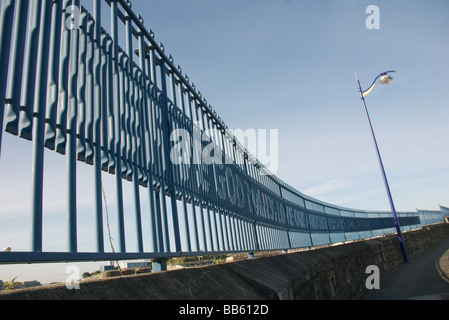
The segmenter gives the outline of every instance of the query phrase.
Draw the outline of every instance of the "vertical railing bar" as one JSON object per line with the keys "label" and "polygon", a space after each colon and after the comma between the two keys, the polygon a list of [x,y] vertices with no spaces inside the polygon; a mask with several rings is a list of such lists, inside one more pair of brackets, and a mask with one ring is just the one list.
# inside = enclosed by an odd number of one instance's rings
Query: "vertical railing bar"
{"label": "vertical railing bar", "polygon": [[243,239],[243,246],[242,250],[246,251],[250,251],[250,244],[248,232],[247,223],[247,219],[245,218],[241,220],[241,224]]}
{"label": "vertical railing bar", "polygon": [[94,92],[93,123],[94,168],[94,191],[95,213],[96,245],[96,249],[98,253],[104,253],[104,247],[103,214],[103,190],[101,174],[101,124],[102,112],[101,77],[101,4],[101,0],[94,0],[94,45],[94,57],[95,67],[93,71]]}
{"label": "vertical railing bar", "polygon": [[[56,123],[55,150],[61,154],[65,154],[66,140],[68,97],[68,88],[69,68],[71,33],[67,26],[67,22],[72,13],[68,11],[72,2],[71,0],[67,0],[64,4],[63,11],[63,23],[61,39],[59,68],[58,85],[57,112]],[[46,144],[52,145],[53,141],[51,140]]]}
{"label": "vertical railing bar", "polygon": [[278,228],[273,228],[272,231],[273,244],[273,248],[277,249],[280,248],[281,238],[281,230]]}
{"label": "vertical railing bar", "polygon": [[[7,81],[3,81],[0,85],[6,87],[0,89],[0,102],[6,102],[6,121],[5,131],[17,135],[18,133],[18,128],[20,108],[20,102],[22,86],[23,68],[25,49],[26,31],[28,15],[29,0],[17,0],[14,18],[15,23],[12,42],[10,38],[11,34],[7,31],[12,25],[12,21],[8,21],[13,16],[10,9],[2,8],[2,23],[6,23],[6,26],[2,25],[1,29],[0,42],[2,45],[2,52],[0,58],[2,63],[1,68],[4,73],[4,80],[8,76],[8,59],[5,53],[9,54],[9,46],[12,44],[11,59],[11,71],[9,74],[9,90],[6,96],[6,101],[4,99],[3,93],[6,88]],[[4,104],[0,103],[0,155],[1,153],[1,138],[3,126],[3,112]],[[3,5],[6,6],[8,1],[3,1]]]}
{"label": "vertical railing bar", "polygon": [[152,94],[146,90],[149,88],[150,77],[148,77],[150,71],[146,62],[146,54],[144,46],[144,39],[142,35],[139,36],[139,44],[140,54],[139,58],[140,65],[143,75],[142,81],[143,91],[143,129],[145,141],[146,160],[146,164],[148,172],[148,191],[150,210],[149,217],[151,240],[151,251],[155,252],[157,249],[157,229],[155,213],[156,214],[155,206],[153,180],[152,156],[152,152],[151,142],[152,138],[151,134],[152,130],[150,126],[151,114],[151,104],[149,100]]}
{"label": "vertical railing bar", "polygon": [[95,56],[94,29],[95,23],[92,16],[88,13],[87,31],[86,29],[87,44],[86,67],[87,86],[86,97],[86,123],[85,134],[87,142],[86,145],[86,163],[90,164],[90,165],[94,164],[94,106],[95,102],[94,91],[94,60]]}
{"label": "vertical railing bar", "polygon": [[[67,190],[68,194],[67,205],[68,229],[68,248],[69,252],[77,252],[77,232],[76,217],[77,213],[76,196],[76,127],[78,100],[77,91],[78,60],[79,46],[79,31],[77,28],[73,27],[71,31],[71,37],[69,67],[68,90],[68,101],[67,124],[67,168],[68,172],[67,183]],[[72,0],[72,7],[79,8],[79,0]]]}
{"label": "vertical railing bar", "polygon": [[213,125],[212,126],[214,130],[213,130],[215,141],[215,143],[222,152],[223,152],[224,147],[221,143],[220,135],[222,131],[222,130],[215,121],[211,118],[210,121],[211,121]]}
{"label": "vertical railing bar", "polygon": [[[183,214],[179,216],[182,217],[182,221],[183,233],[182,231],[183,237],[181,242],[185,245],[186,251],[190,251],[190,235],[188,213],[186,201],[187,186],[186,177],[185,166],[184,162],[185,160],[185,156],[179,164],[173,164],[177,190],[178,188],[181,198],[182,202]],[[171,71],[170,77],[173,100],[173,114],[174,112],[173,122],[174,130],[179,129],[184,129],[184,126],[178,123],[178,117],[180,112],[178,111],[179,99],[182,109],[185,110],[184,101],[182,94],[181,83],[179,89],[181,92],[181,94],[178,99],[176,92],[176,84],[175,73]],[[185,111],[182,114],[182,119],[184,120]],[[187,139],[187,137],[183,136],[182,139]],[[185,150],[182,151],[185,153]]]}
{"label": "vertical railing bar", "polygon": [[[157,168],[157,164],[155,154],[156,150],[156,146],[154,142],[156,134],[156,129],[154,125],[154,121],[155,103],[153,97],[153,93],[155,90],[155,86],[151,79],[148,79],[145,87],[145,91],[147,95],[145,111],[146,111],[145,119],[147,134],[146,132],[147,150],[148,153],[147,158],[149,170],[149,187],[155,191],[158,185]],[[146,66],[146,72],[151,78],[151,71],[148,58],[144,63]]]}
{"label": "vertical railing bar", "polygon": [[[218,141],[216,133],[215,124],[213,119],[211,116],[207,115],[207,120],[209,123],[209,129],[211,130],[210,135],[213,142],[215,146],[220,148],[220,145]],[[209,106],[210,108],[210,105]]]}
{"label": "vertical railing bar", "polygon": [[213,250],[212,235],[212,227],[210,222],[209,209],[209,200],[208,202],[204,207],[202,213],[204,223],[205,241],[204,243],[205,247],[204,251],[208,252]]}
{"label": "vertical railing bar", "polygon": [[247,220],[246,225],[247,234],[248,238],[248,251],[252,251],[256,249],[255,243],[252,231],[251,225],[252,225],[250,220]]}
{"label": "vertical railing bar", "polygon": [[252,236],[251,229],[251,222],[248,220],[246,220],[245,223],[245,228],[246,232],[245,232],[247,240],[247,247],[246,249],[250,251],[254,250],[255,248]]}
{"label": "vertical railing bar", "polygon": [[[207,202],[206,185],[207,181],[205,172],[210,172],[209,168],[209,164],[206,164],[202,158],[202,154],[199,159],[201,159],[200,165],[202,174],[201,175],[203,181],[201,181],[202,188],[201,189],[201,194],[199,206],[199,212],[195,218],[197,221],[197,226],[198,230],[197,230],[199,237],[198,237],[200,249],[205,247],[205,228],[203,212],[203,205]],[[207,137],[206,143],[210,143],[211,139],[210,132],[207,132],[208,126],[207,128],[205,124],[204,117],[205,116],[201,107],[199,107],[199,111],[201,118],[202,128],[203,128],[200,153],[202,153],[204,140],[202,138]],[[201,101],[199,101],[200,105],[201,106]]]}
{"label": "vertical railing bar", "polygon": [[258,251],[260,247],[259,246],[259,238],[257,236],[256,227],[256,223],[253,221],[251,221],[251,226],[250,224],[251,231],[250,229],[251,234],[251,238],[253,243],[253,247],[255,251]]}
{"label": "vertical railing bar", "polygon": [[272,228],[267,223],[264,228],[265,230],[265,241],[267,245],[267,249],[270,250],[274,249],[273,248],[273,238],[271,234],[272,234]]}
{"label": "vertical railing bar", "polygon": [[240,250],[244,250],[246,246],[245,240],[245,236],[244,221],[242,218],[238,218],[238,224],[239,236]]}
{"label": "vertical railing bar", "polygon": [[[219,193],[215,192],[213,201],[210,202],[207,208],[209,216],[211,237],[212,241],[212,250],[219,250],[219,240],[218,227],[216,219],[216,215],[215,212],[219,203],[218,194]],[[214,180],[215,184],[214,187],[218,188],[217,173],[217,166],[223,166],[223,164],[213,164],[213,172],[215,176]]]}
{"label": "vertical railing bar", "polygon": [[230,210],[226,210],[226,223],[228,231],[228,239],[230,251],[234,251],[235,249],[235,240],[233,226],[233,219],[232,214],[228,211]]}
{"label": "vertical railing bar", "polygon": [[[35,0],[30,7],[30,16],[28,28],[27,50],[25,58],[25,69],[23,89],[21,93],[21,102],[20,109],[22,113],[20,117],[20,125],[19,134],[23,139],[32,140],[33,113],[34,109],[34,102],[36,78],[36,70],[37,62],[40,27],[40,17],[42,0]],[[5,95],[3,91],[1,95]],[[3,111],[2,113],[2,119],[3,117]]]}
{"label": "vertical railing bar", "polygon": [[240,219],[237,213],[234,213],[234,225],[235,235],[236,249],[238,250],[242,250],[242,236],[240,228]]}
{"label": "vertical railing bar", "polygon": [[[217,203],[216,207],[214,207],[215,213],[214,211],[216,234],[217,232],[217,238],[218,246],[219,250],[225,250],[226,245],[225,244],[225,240],[222,221],[221,217],[222,215],[221,211],[218,205],[219,203],[218,199],[216,199],[216,203]],[[228,140],[227,137],[223,136],[222,135],[222,139],[224,139]],[[224,165],[227,166],[226,162]],[[218,218],[217,220],[217,216],[218,214]]]}
{"label": "vertical railing bar", "polygon": [[[140,182],[144,187],[148,186],[149,181],[151,178],[149,177],[148,158],[149,150],[147,149],[146,122],[146,112],[147,104],[146,87],[145,85],[146,81],[145,64],[142,60],[139,54],[139,65],[135,67],[138,71],[138,79],[137,86],[139,89],[138,118],[139,128],[139,146],[140,162],[139,166],[141,173],[142,178]],[[138,47],[140,51],[142,39],[143,40],[141,33],[138,36]],[[145,55],[145,52],[142,52],[144,59]]]}
{"label": "vertical railing bar", "polygon": [[124,121],[123,123],[125,131],[124,152],[126,160],[126,172],[124,169],[125,177],[128,181],[132,181],[132,179],[134,172],[133,159],[132,148],[133,142],[131,120],[132,101],[134,94],[132,87],[132,73],[130,73],[130,65],[132,62],[131,58],[127,55],[125,55],[124,73],[125,77],[125,94],[124,117]]}
{"label": "vertical railing bar", "polygon": [[[206,242],[206,227],[204,219],[204,205],[207,204],[208,199],[207,198],[207,192],[206,188],[202,188],[202,198],[200,202],[200,213],[197,218],[199,218],[199,223],[198,223],[200,238],[199,236],[200,242],[200,247],[205,248],[207,247]],[[203,125],[203,138],[207,137],[206,143],[210,144],[212,140],[211,137],[211,133],[207,124],[207,127],[204,118],[206,116],[201,108],[200,112]],[[202,174],[203,179],[210,183],[211,179],[209,179],[205,174],[206,171],[210,175],[211,171],[210,168],[210,164],[205,163],[202,159],[201,164],[203,173]],[[204,142],[202,138],[202,143]]]}
{"label": "vertical railing bar", "polygon": [[[1,45],[0,54],[0,66],[1,70],[5,73],[4,77],[6,78],[7,76],[10,57],[11,39],[12,33],[11,33],[13,24],[14,10],[15,1],[11,0],[3,0],[0,15],[0,41]],[[6,94],[7,84],[6,80],[0,82],[0,157],[1,155],[2,138],[4,111],[4,103]]]}
{"label": "vertical railing bar", "polygon": [[277,233],[278,229],[270,226],[271,227],[268,227],[269,232],[268,233],[268,238],[270,242],[270,248],[272,249],[276,249],[277,247],[277,239],[278,241]]}
{"label": "vertical railing bar", "polygon": [[[202,158],[203,142],[210,143],[212,140],[207,120],[205,121],[204,116],[207,119],[207,114],[205,114],[202,107],[203,103],[201,101],[197,101],[200,103],[197,109],[197,112],[199,109],[199,114],[201,118],[200,124],[201,122],[203,130],[201,141],[201,148],[199,151],[201,154],[199,159],[201,159],[200,165],[202,173],[201,176],[204,181],[201,181],[202,189],[201,187],[200,211],[201,215],[198,215],[199,221],[198,226],[201,237],[199,237],[201,247],[205,247],[205,230],[204,217],[202,213],[203,211],[203,206],[206,201],[207,203],[206,184],[212,179],[207,179],[206,172],[210,175],[213,170],[209,170],[210,165],[206,163]],[[204,137],[207,137],[207,141],[203,141]]]}
{"label": "vertical railing bar", "polygon": [[[138,127],[138,134],[140,138],[139,147],[139,165],[142,177],[142,183],[144,186],[148,183],[148,188],[152,190],[152,180],[149,166],[147,169],[147,156],[149,151],[148,149],[147,138],[145,134],[146,130],[145,126],[146,118],[145,114],[146,104],[146,90],[144,89],[145,83],[145,74],[144,55],[139,57],[140,69],[136,74],[136,86],[139,90],[138,104],[136,104],[137,109]],[[140,202],[139,187],[139,182],[134,180],[134,187],[135,201],[139,201],[139,206],[136,206],[136,218],[137,238],[139,250],[142,252],[144,251],[143,242]],[[153,228],[152,219],[152,215],[153,211],[151,206],[150,209],[150,228]],[[139,48],[143,45],[141,42],[142,38],[139,34]],[[152,203],[151,192],[150,193],[150,203]],[[152,237],[151,243],[154,245],[154,240]],[[138,69],[136,65],[136,70]]]}
{"label": "vertical railing bar", "polygon": [[256,222],[254,222],[253,230],[254,236],[254,237],[256,240],[257,251],[263,250],[264,249],[262,244],[260,230],[260,225]]}
{"label": "vertical railing bar", "polygon": [[249,249],[251,251],[256,249],[255,241],[252,230],[252,224],[250,220],[248,220],[246,224],[247,233],[248,237],[249,245],[248,251]]}
{"label": "vertical railing bar", "polygon": [[213,202],[216,202],[214,201],[210,201],[213,199],[208,199],[208,200],[203,211],[203,219],[205,227],[204,227],[206,242],[205,240],[206,247],[206,251],[213,251],[214,249],[213,236],[214,238],[213,232],[214,234],[214,226],[212,221],[210,217],[210,209]]}
{"label": "vertical railing bar", "polygon": [[204,204],[205,204],[204,200],[200,202],[199,208],[199,212],[196,217],[198,220],[197,227],[198,225],[199,242],[200,246],[199,247],[201,251],[202,249],[207,247],[206,244],[205,228],[204,219],[204,213],[203,215],[204,208]]}
{"label": "vertical railing bar", "polygon": [[257,251],[262,250],[263,250],[263,241],[262,236],[260,232],[260,228],[261,228],[259,223],[255,222],[254,221],[253,233],[256,244]]}
{"label": "vertical railing bar", "polygon": [[223,231],[224,241],[224,247],[226,251],[231,251],[232,247],[231,249],[229,238],[230,234],[229,236],[228,220],[227,213],[226,214],[225,210],[221,210],[221,218]]}
{"label": "vertical railing bar", "polygon": [[[199,167],[197,163],[199,148],[196,147],[198,143],[197,138],[199,128],[196,128],[195,123],[194,115],[192,110],[195,106],[192,107],[192,97],[189,91],[187,93],[188,105],[192,116],[191,123],[192,130],[190,132],[192,136],[191,151],[191,157],[193,160],[190,166],[191,186],[192,190],[191,201],[191,216],[191,221],[193,225],[192,231],[194,236],[192,240],[192,236],[190,240],[195,248],[199,247],[198,237],[197,230],[197,223],[195,218],[196,204],[197,201],[200,202],[200,199],[198,191],[198,187],[197,176],[195,173],[195,167],[197,171]],[[194,104],[196,103],[194,100]]]}
{"label": "vertical railing bar", "polygon": [[50,2],[45,1],[41,3],[40,17],[41,25],[39,37],[39,43],[37,73],[39,76],[39,81],[36,82],[36,94],[33,98],[37,109],[35,124],[33,127],[33,157],[32,184],[33,188],[32,201],[32,211],[33,215],[32,226],[32,247],[34,252],[42,252],[43,192],[44,143],[45,117],[45,107],[47,89],[49,49],[51,19],[52,7]]}
{"label": "vertical railing bar", "polygon": [[86,119],[86,106],[87,70],[87,29],[88,15],[86,10],[82,6],[81,11],[79,37],[79,46],[77,84],[77,103],[76,130],[76,158],[80,161],[86,161],[86,149],[85,145],[86,141],[85,137]]}
{"label": "vertical railing bar", "polygon": [[220,229],[222,237],[222,242],[223,250],[225,251],[229,251],[229,247],[227,237],[227,230],[226,226],[225,215],[223,211],[224,210],[220,208],[218,214],[219,217],[218,217],[220,224]]}
{"label": "vertical railing bar", "polygon": [[217,228],[216,227],[217,237],[217,241],[218,239],[217,245],[218,251],[225,251],[224,246],[224,241],[223,230],[221,222],[221,215],[219,211],[220,209],[217,207],[215,207],[213,212],[214,218]]}
{"label": "vertical railing bar", "polygon": [[[183,166],[184,173],[185,197],[190,197],[190,204],[192,212],[192,216],[194,216],[193,212],[195,205],[195,191],[194,168],[195,164],[192,163],[194,148],[193,125],[193,119],[187,117],[186,110],[191,109],[191,96],[189,91],[184,89],[184,85],[182,81],[180,81],[179,89],[180,93],[181,104],[183,112],[184,117],[184,125],[183,129],[187,128],[190,135],[189,138],[190,148],[186,155],[184,159],[186,162]],[[188,229],[189,238],[187,239],[190,249],[191,245],[190,229]],[[186,215],[186,223],[189,227],[189,217],[190,216]],[[185,98],[187,99],[188,107],[187,109]],[[187,210],[187,204],[184,205],[186,206],[185,210]],[[186,199],[183,200],[186,202]]]}
{"label": "vertical railing bar", "polygon": [[191,242],[191,250],[195,251],[199,251],[200,246],[198,232],[197,222],[196,215],[196,211],[199,210],[199,203],[197,207],[194,200],[193,202],[192,200],[191,210],[191,214],[189,216],[189,222],[190,220],[193,226],[190,230],[192,230],[189,232],[194,233],[190,236]]}
{"label": "vertical railing bar", "polygon": [[[282,208],[283,208],[285,214],[287,213],[287,209],[285,201],[282,195],[281,185],[277,184],[279,192],[279,196],[281,200],[282,204]],[[291,228],[287,227],[287,232],[288,248],[292,248],[292,242],[290,238],[290,229]]]}
{"label": "vertical railing bar", "polygon": [[127,118],[126,116],[127,112],[127,106],[129,105],[128,94],[129,81],[128,78],[128,58],[125,52],[119,47],[118,51],[119,67],[119,71],[120,101],[120,112],[119,116],[120,126],[121,150],[120,156],[121,160],[121,171],[120,173],[123,179],[127,179],[128,173],[128,168],[131,164],[128,164],[127,151]]}
{"label": "vertical railing bar", "polygon": [[[110,17],[112,33],[111,42],[109,45],[109,55],[107,55],[109,66],[110,77],[108,77],[110,82],[108,88],[113,91],[109,93],[108,117],[111,134],[108,141],[109,145],[110,160],[114,165],[109,164],[109,171],[115,174],[117,213],[120,252],[126,252],[125,224],[124,217],[123,191],[122,180],[122,170],[121,165],[122,161],[121,156],[121,139],[120,110],[119,84],[118,71],[118,37],[117,14],[117,5],[116,1],[112,1],[111,6]],[[107,120],[105,116],[103,120]]]}
{"label": "vertical railing bar", "polygon": [[143,252],[143,237],[142,233],[141,212],[140,199],[139,182],[141,179],[142,173],[140,167],[140,154],[141,156],[140,147],[140,137],[139,131],[140,127],[139,120],[139,109],[138,105],[139,101],[138,87],[139,77],[138,72],[139,74],[138,68],[134,65],[134,75],[133,79],[134,89],[134,100],[132,104],[135,108],[132,108],[133,112],[133,116],[134,123],[133,127],[134,131],[133,156],[134,170],[133,189],[134,197],[135,217],[136,221],[136,231],[138,250],[139,252]]}
{"label": "vertical railing bar", "polygon": [[277,249],[278,247],[279,236],[278,238],[279,229],[278,228],[272,227],[270,225],[269,230],[269,234],[268,234],[272,249]]}
{"label": "vertical railing bar", "polygon": [[137,158],[138,180],[139,184],[145,186],[146,184],[147,178],[145,170],[145,164],[144,145],[142,142],[143,138],[142,123],[142,89],[141,85],[142,77],[142,73],[139,67],[134,63],[135,84],[135,88],[136,92],[135,97],[135,109],[136,131],[136,144]]}
{"label": "vertical railing bar", "polygon": [[[106,74],[106,87],[105,91],[107,103],[105,105],[104,122],[106,134],[105,135],[105,149],[108,159],[107,168],[104,169],[111,174],[115,174],[116,170],[115,136],[115,123],[114,118],[115,110],[115,98],[114,85],[115,83],[113,74],[115,62],[114,59],[114,42],[109,34],[103,29],[106,35],[106,50],[105,54],[106,62],[106,66],[105,70]],[[122,183],[120,175],[120,180],[116,179],[117,202],[121,202],[120,198],[122,197],[121,192],[121,185]]]}
{"label": "vertical railing bar", "polygon": [[86,151],[85,160],[87,164],[93,165],[94,161],[93,131],[94,111],[94,105],[95,101],[94,96],[94,71],[93,73],[94,65],[94,22],[93,18],[86,9],[87,16],[86,35],[86,105],[86,124],[84,133],[86,142]]}
{"label": "vertical railing bar", "polygon": [[162,121],[163,145],[165,170],[165,176],[168,180],[168,185],[171,196],[170,198],[171,202],[171,215],[174,232],[174,248],[175,252],[181,252],[181,244],[179,234],[178,212],[176,202],[176,191],[175,182],[173,174],[173,165],[169,159],[170,149],[169,151],[171,126],[169,119],[169,107],[168,105],[166,76],[167,72],[165,59],[160,59],[161,85],[162,93],[161,97]]}
{"label": "vertical railing bar", "polygon": [[[157,86],[156,57],[154,51],[154,47],[150,47],[148,63],[150,77],[153,83],[152,102],[152,107],[150,108],[151,114],[151,126],[153,134],[151,139],[153,147],[152,149],[154,170],[156,181],[156,188],[160,188],[158,192],[154,192],[156,225],[157,229],[157,252],[164,252],[164,235],[165,231],[164,227],[165,207],[165,186],[162,175],[161,143],[160,132],[160,121],[159,112],[160,108],[158,88]],[[162,198],[162,204],[160,203]]]}
{"label": "vertical railing bar", "polygon": [[220,230],[221,226],[219,225],[219,221],[217,218],[217,214],[218,208],[217,210],[217,205],[213,205],[211,209],[210,213],[212,217],[213,224],[214,230],[214,250],[216,251],[220,251],[220,247],[221,235]]}
{"label": "vertical railing bar", "polygon": [[262,236],[261,235],[262,243],[263,247],[261,247],[265,250],[270,249],[270,246],[268,241],[267,232],[267,226],[265,224],[261,224],[260,227],[260,229]]}
{"label": "vertical railing bar", "polygon": [[[137,73],[134,69],[133,56],[132,35],[131,30],[132,26],[130,17],[126,17],[126,49],[129,60],[128,62],[128,66],[130,81],[129,80],[130,90],[132,94],[128,110],[132,113],[130,114],[131,126],[130,134],[132,134],[132,143],[131,147],[132,151],[132,156],[130,159],[133,164],[133,186],[134,204],[136,227],[136,234],[137,248],[138,252],[143,252],[143,242],[141,218],[140,196],[139,189],[138,151],[137,140],[137,119],[136,121],[137,113],[136,97],[137,91],[137,78],[136,80]],[[111,0],[111,12],[112,26],[114,37],[114,53],[118,47],[117,9],[117,0]],[[121,170],[120,172],[120,181],[121,179]]]}
{"label": "vertical railing bar", "polygon": [[[179,166],[171,162],[171,144],[172,146],[171,138],[171,134],[178,129],[178,124],[176,120],[177,114],[177,98],[175,92],[175,83],[174,74],[172,70],[168,70],[169,83],[170,89],[167,89],[167,99],[168,103],[167,114],[167,122],[168,120],[170,130],[168,134],[169,137],[167,142],[169,146],[169,152],[167,155],[168,162],[172,164],[170,166],[173,178],[173,195],[176,199],[179,197],[181,185],[180,186]],[[170,91],[171,99],[168,96]]]}
{"label": "vertical railing bar", "polygon": [[149,116],[148,123],[149,121],[150,138],[151,156],[151,160],[152,170],[154,182],[153,181],[154,187],[158,187],[158,184],[160,184],[159,179],[158,160],[156,155],[157,147],[155,140],[157,138],[156,113],[157,105],[156,107],[157,91],[157,84],[156,65],[154,51],[153,47],[150,46],[148,49],[147,68],[147,72],[151,82],[148,94],[149,98],[148,112]]}
{"label": "vertical railing bar", "polygon": [[232,223],[233,237],[234,247],[234,251],[240,250],[240,238],[238,226],[238,218],[234,212],[232,212]]}
{"label": "vertical railing bar", "polygon": [[[203,216],[204,231],[206,234],[206,241],[210,241],[211,243],[212,251],[213,249],[213,231],[212,229],[217,226],[215,226],[215,221],[213,225],[208,212],[206,216],[209,218],[205,220]],[[214,160],[213,163],[209,164],[209,175],[208,179],[211,184],[213,180],[214,182],[214,177],[216,177],[216,171],[215,166],[218,165],[224,165],[221,163],[216,164]],[[211,199],[207,199],[207,210],[209,213],[209,207],[211,206],[212,202],[219,203],[217,192],[213,192],[213,198]],[[207,129],[215,131],[212,124],[211,126],[211,120],[208,116],[207,119]],[[214,153],[214,159],[216,156]],[[214,143],[216,144],[216,140]],[[221,156],[223,155],[222,153]],[[215,153],[215,149],[214,152]]]}
{"label": "vertical railing bar", "polygon": [[109,159],[107,149],[108,144],[107,141],[108,132],[107,121],[108,114],[107,109],[108,100],[107,93],[108,89],[107,76],[107,48],[108,36],[101,27],[101,44],[100,48],[101,56],[100,82],[101,104],[101,143],[101,165],[102,171],[108,172],[108,165]]}
{"label": "vertical railing bar", "polygon": [[278,230],[277,228],[278,238],[278,249],[283,249],[288,248],[285,244],[284,246],[285,234],[285,229],[283,228],[279,228]]}
{"label": "vertical railing bar", "polygon": [[232,237],[232,233],[230,225],[230,220],[229,213],[227,209],[226,209],[224,210],[223,211],[223,226],[225,230],[225,242],[227,249],[227,250],[232,251],[233,249]]}
{"label": "vertical railing bar", "polygon": [[242,223],[242,218],[241,218],[238,216],[236,216],[236,229],[238,233],[238,249],[239,251],[243,251],[245,247],[244,236],[244,231]]}
{"label": "vertical railing bar", "polygon": [[233,250],[235,251],[239,249],[239,237],[237,225],[237,217],[234,212],[229,212],[231,213],[230,217],[231,221],[231,225],[233,244]]}
{"label": "vertical railing bar", "polygon": [[260,243],[260,239],[258,233],[258,225],[256,220],[254,219],[251,225],[252,233],[252,234],[254,241],[256,251],[260,250],[261,248]]}

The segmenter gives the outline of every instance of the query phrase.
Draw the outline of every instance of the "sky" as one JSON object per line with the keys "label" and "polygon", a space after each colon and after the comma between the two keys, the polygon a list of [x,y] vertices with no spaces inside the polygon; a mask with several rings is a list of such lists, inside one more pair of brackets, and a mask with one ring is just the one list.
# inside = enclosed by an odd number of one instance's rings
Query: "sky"
{"label": "sky", "polygon": [[[389,211],[389,205],[355,77],[356,72],[363,89],[367,89],[378,74],[388,70],[397,69],[389,86],[378,86],[365,98],[397,211],[411,211],[418,209],[439,210],[439,205],[449,206],[449,104],[447,98],[449,86],[449,1],[397,0],[392,1],[336,0],[132,0],[133,10],[142,16],[147,27],[153,29],[157,41],[164,44],[165,50],[189,77],[230,129],[278,129],[278,163],[277,176],[304,194],[332,204],[355,209]],[[4,133],[0,170],[0,247],[25,248],[28,244],[24,236],[29,230],[29,199],[31,164],[31,143]],[[46,164],[48,169],[46,202],[48,230],[45,235],[50,250],[65,241],[56,225],[65,222],[65,215],[60,213],[65,197],[64,182],[65,158],[47,151]],[[91,168],[79,165],[80,199],[80,212],[89,206]],[[372,16],[365,11],[370,4],[379,7],[379,29],[368,29],[366,23]],[[18,271],[0,265],[0,279],[5,281]],[[80,240],[80,248],[88,248],[93,239],[88,236]],[[91,0],[83,0],[82,5],[92,12]],[[59,269],[58,277],[63,277],[64,264]],[[79,228],[92,228],[88,221]],[[98,270],[100,262],[88,267]]]}

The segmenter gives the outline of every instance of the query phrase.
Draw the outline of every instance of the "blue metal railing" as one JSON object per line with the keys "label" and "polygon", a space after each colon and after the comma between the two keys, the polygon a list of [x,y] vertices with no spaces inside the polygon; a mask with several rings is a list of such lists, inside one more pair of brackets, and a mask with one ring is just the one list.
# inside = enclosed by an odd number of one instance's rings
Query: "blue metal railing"
{"label": "blue metal railing", "polygon": [[[160,258],[187,255],[286,249],[334,243],[376,236],[394,232],[394,225],[390,213],[354,210],[324,203],[304,195],[273,175],[243,147],[181,69],[155,40],[153,32],[145,28],[143,20],[132,11],[130,0],[93,0],[93,15],[81,7],[79,0],[50,1],[2,0],[0,23],[0,102],[0,139],[0,157],[3,128],[10,133],[32,141],[32,230],[30,251],[0,253],[0,263]],[[63,252],[44,252],[43,245],[44,148],[64,154],[67,160],[67,250]],[[77,161],[94,167],[93,177],[95,209],[95,252],[78,251],[77,208]],[[117,247],[109,253],[104,242],[106,235],[103,178],[104,173],[115,176],[115,204],[117,219]],[[128,252],[125,234],[126,225],[123,189],[124,184],[132,184],[137,252]],[[406,230],[443,220],[442,212],[399,212],[400,225]],[[170,156],[175,146],[172,135],[177,132],[184,133],[189,158],[175,164]],[[148,237],[144,237],[142,217],[142,197],[149,201]],[[212,164],[201,161],[202,150],[211,146],[220,154]],[[105,2],[109,5],[111,17],[110,33],[102,28],[101,19]],[[125,36],[125,50],[119,46],[119,27]]]}

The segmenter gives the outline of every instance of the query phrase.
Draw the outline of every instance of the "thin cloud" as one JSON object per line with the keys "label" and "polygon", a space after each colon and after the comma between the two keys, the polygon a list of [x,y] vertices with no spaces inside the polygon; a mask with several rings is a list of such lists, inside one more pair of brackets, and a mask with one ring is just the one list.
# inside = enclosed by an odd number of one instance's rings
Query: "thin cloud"
{"label": "thin cloud", "polygon": [[357,184],[352,181],[335,179],[303,190],[303,193],[310,196],[318,196],[330,193],[334,193],[338,191],[350,188],[355,186]]}

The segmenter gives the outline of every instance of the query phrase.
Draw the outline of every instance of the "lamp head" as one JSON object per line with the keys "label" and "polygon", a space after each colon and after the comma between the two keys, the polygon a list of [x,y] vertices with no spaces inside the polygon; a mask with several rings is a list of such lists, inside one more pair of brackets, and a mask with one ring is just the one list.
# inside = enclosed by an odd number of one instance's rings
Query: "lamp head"
{"label": "lamp head", "polygon": [[389,85],[392,81],[394,79],[387,74],[383,74],[385,75],[382,75],[379,81],[380,84],[385,85]]}

